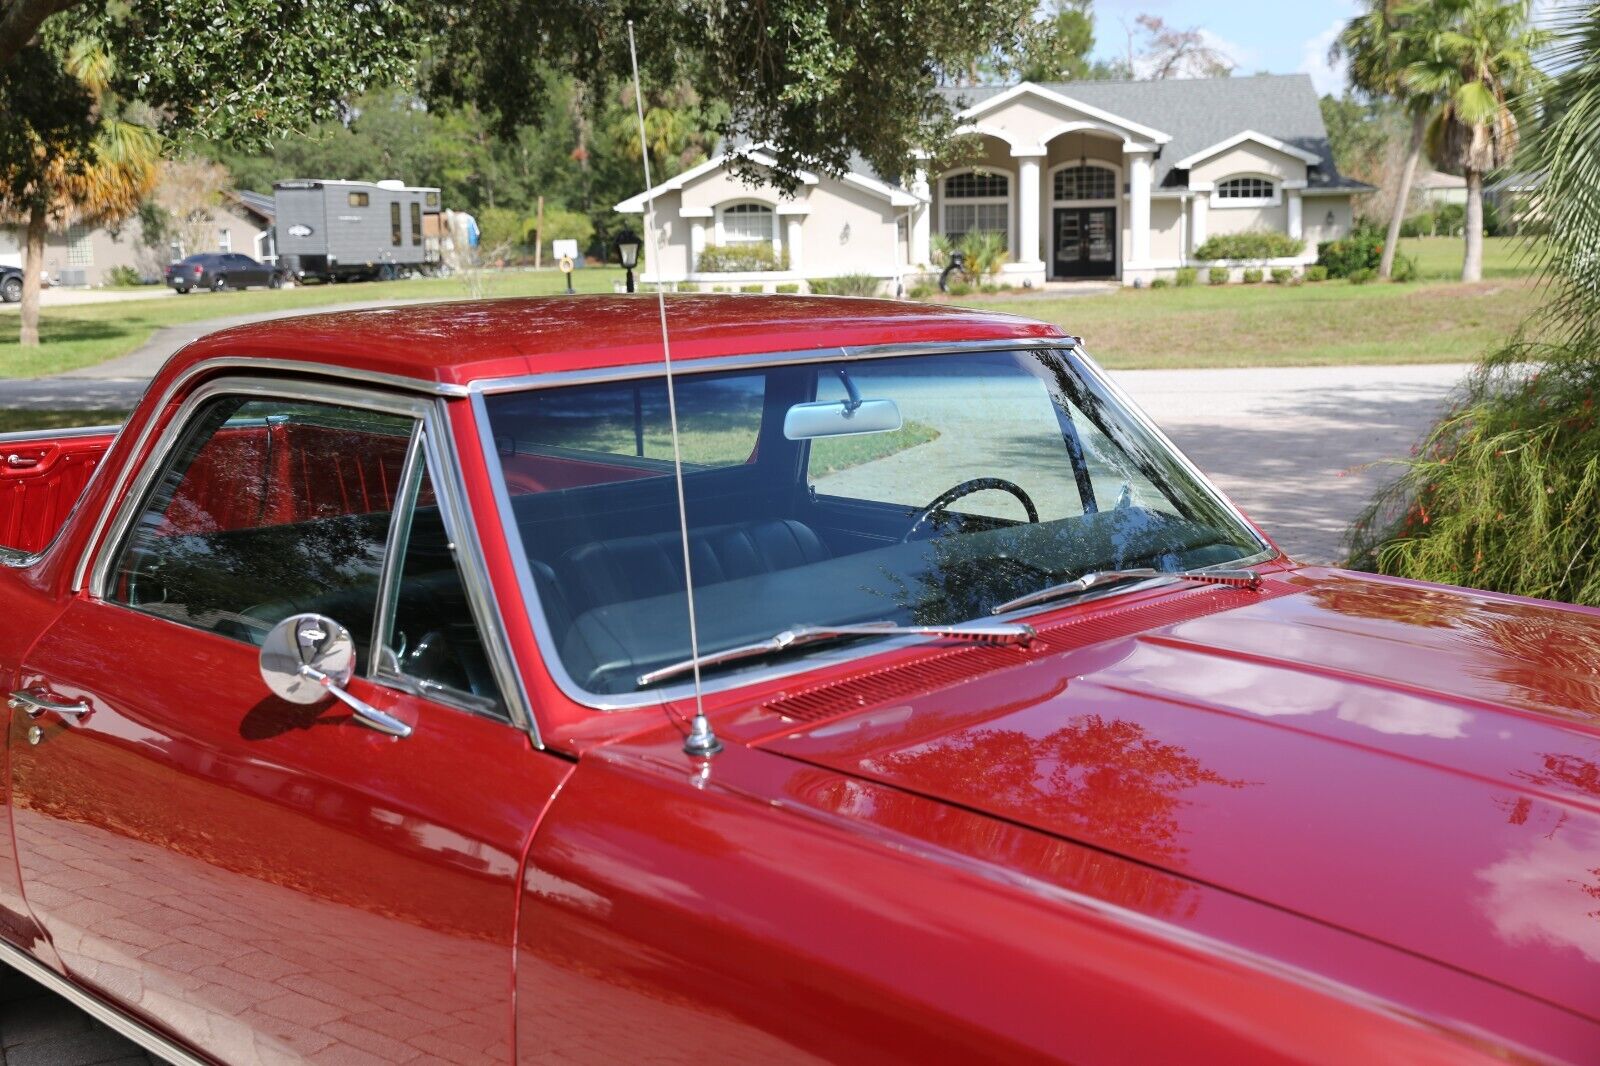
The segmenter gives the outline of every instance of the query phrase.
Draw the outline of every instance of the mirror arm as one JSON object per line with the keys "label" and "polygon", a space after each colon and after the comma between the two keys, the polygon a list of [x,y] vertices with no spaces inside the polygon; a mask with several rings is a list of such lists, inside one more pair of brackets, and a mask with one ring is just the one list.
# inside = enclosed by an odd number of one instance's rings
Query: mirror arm
{"label": "mirror arm", "polygon": [[413,727],[395,717],[370,706],[341,687],[331,677],[308,664],[302,664],[299,669],[300,674],[316,682],[337,699],[351,709],[356,720],[369,727],[387,735],[403,738],[410,736]]}
{"label": "mirror arm", "polygon": [[840,366],[836,368],[836,372],[847,394],[847,399],[841,403],[848,415],[858,409],[863,403],[860,393],[845,367]]}

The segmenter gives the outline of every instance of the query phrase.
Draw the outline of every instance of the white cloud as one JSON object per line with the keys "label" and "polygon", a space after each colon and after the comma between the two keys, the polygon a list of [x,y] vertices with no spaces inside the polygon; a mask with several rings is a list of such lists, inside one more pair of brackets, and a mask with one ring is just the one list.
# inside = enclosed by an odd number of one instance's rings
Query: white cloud
{"label": "white cloud", "polygon": [[1347,22],[1341,19],[1306,41],[1302,47],[1302,55],[1296,71],[1309,74],[1318,94],[1342,95],[1347,86],[1347,63],[1342,59],[1332,64],[1329,59],[1329,50]]}

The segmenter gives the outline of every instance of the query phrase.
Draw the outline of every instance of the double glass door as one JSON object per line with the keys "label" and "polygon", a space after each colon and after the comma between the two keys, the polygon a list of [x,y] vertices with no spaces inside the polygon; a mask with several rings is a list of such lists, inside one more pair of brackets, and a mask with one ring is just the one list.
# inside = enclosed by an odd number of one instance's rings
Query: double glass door
{"label": "double glass door", "polygon": [[1053,275],[1057,277],[1110,277],[1116,273],[1116,207],[1057,207],[1053,211],[1055,233]]}

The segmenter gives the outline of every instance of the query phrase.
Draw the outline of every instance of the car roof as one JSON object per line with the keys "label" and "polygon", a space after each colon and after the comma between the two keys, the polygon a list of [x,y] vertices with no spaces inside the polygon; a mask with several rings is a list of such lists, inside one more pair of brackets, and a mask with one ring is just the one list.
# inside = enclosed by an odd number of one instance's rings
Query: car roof
{"label": "car roof", "polygon": [[[237,326],[203,337],[174,355],[162,377],[178,375],[200,361],[231,356],[318,363],[445,384],[464,385],[474,381],[599,368],[659,364],[662,359],[661,324],[654,294],[565,296],[422,304],[315,314]],[[864,346],[1066,336],[1058,327],[1009,314],[916,302],[836,297],[694,294],[667,296],[666,313],[673,358],[686,361],[732,355]]]}

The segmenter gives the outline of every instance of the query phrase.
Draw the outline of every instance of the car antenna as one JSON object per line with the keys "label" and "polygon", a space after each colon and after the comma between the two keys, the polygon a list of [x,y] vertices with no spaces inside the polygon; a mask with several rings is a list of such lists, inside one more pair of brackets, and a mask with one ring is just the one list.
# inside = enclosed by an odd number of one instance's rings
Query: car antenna
{"label": "car antenna", "polygon": [[644,227],[651,260],[657,264],[658,279],[656,284],[673,459],[673,468],[681,535],[695,710],[683,748],[686,754],[697,757],[708,757],[720,751],[722,746],[704,713],[696,613],[679,432],[664,292],[660,279],[660,258],[654,210],[654,194],[633,23],[630,18],[627,28],[646,192],[646,206]]}

